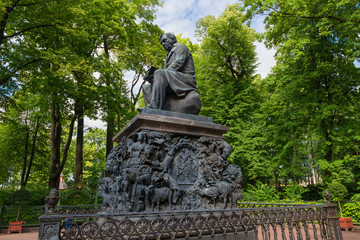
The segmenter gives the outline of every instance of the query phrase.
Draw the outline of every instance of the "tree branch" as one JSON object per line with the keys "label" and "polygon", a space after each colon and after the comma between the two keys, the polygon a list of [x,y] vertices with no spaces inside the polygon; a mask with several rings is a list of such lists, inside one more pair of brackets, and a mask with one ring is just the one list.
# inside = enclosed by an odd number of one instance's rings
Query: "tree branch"
{"label": "tree branch", "polygon": [[[36,2],[24,4],[18,4],[17,6],[21,7],[30,6],[37,5],[38,4],[45,3],[45,1],[39,1],[41,2]],[[17,1],[19,2],[21,0]]]}
{"label": "tree branch", "polygon": [[339,21],[341,23],[347,22],[345,21],[347,20],[334,16],[323,16],[325,15],[317,16],[298,16],[294,13],[286,13],[278,10],[272,7],[268,7],[272,10],[282,15],[293,17],[297,17],[307,19],[319,19],[324,18],[333,19]]}
{"label": "tree branch", "polygon": [[8,7],[6,7],[6,10],[4,14],[3,13],[2,21],[0,23],[0,45],[1,45],[4,38],[3,38],[5,33],[5,29],[9,15],[14,9],[16,5],[17,5],[20,0],[16,0],[13,4],[12,6]]}
{"label": "tree branch", "polygon": [[46,27],[55,26],[54,24],[49,24],[47,25],[40,25],[28,28],[20,31],[11,35],[1,37],[3,38],[1,39],[0,40],[1,40],[10,38],[18,35],[24,32],[30,31],[30,30],[38,28]]}
{"label": "tree branch", "polygon": [[8,81],[9,81],[12,76],[18,71],[22,69],[35,62],[42,60],[43,59],[38,58],[40,59],[35,59],[29,62],[24,64],[14,71],[11,72],[10,75],[7,76],[2,79],[0,79],[0,86],[4,84]]}
{"label": "tree branch", "polygon": [[72,138],[74,127],[75,122],[77,118],[77,113],[74,113],[74,115],[71,120],[71,122],[69,128],[68,138],[66,143],[64,147],[62,160],[60,164],[60,166],[57,171],[59,172],[59,174],[61,173],[63,169],[67,159],[68,151],[70,147],[71,141],[72,143]]}

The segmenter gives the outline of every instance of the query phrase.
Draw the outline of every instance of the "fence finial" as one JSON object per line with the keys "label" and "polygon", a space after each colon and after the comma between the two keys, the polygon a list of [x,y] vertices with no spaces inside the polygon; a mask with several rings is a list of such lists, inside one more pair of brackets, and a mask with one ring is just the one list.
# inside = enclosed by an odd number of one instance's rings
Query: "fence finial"
{"label": "fence finial", "polygon": [[324,196],[327,201],[327,203],[330,203],[331,196],[329,191],[327,189],[324,193]]}
{"label": "fence finial", "polygon": [[49,193],[49,195],[45,197],[45,214],[52,214],[56,213],[56,211],[55,207],[57,204],[59,200],[59,193],[57,189],[55,188],[53,188]]}

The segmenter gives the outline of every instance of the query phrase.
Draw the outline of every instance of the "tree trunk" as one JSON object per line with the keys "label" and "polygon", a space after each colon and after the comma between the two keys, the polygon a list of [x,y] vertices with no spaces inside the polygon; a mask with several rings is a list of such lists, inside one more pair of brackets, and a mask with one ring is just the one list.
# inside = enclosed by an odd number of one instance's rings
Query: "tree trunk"
{"label": "tree trunk", "polygon": [[23,189],[27,186],[26,185],[25,180],[27,164],[28,153],[29,137],[29,128],[27,126],[27,122],[25,118],[26,131],[25,148],[23,163],[23,167],[22,172],[20,184],[22,190]]}
{"label": "tree trunk", "polygon": [[276,190],[276,192],[279,193],[280,183],[279,185],[278,179],[278,175],[276,169],[274,171],[274,175]]}
{"label": "tree trunk", "polygon": [[77,133],[76,146],[75,173],[75,177],[74,179],[75,183],[79,183],[82,181],[83,167],[83,145],[84,129],[84,125],[83,110],[81,115],[79,116],[78,117]]}
{"label": "tree trunk", "polygon": [[[59,106],[55,103],[54,99],[51,104],[51,139],[50,137],[51,143],[51,158],[50,167],[49,182],[48,184],[49,188],[58,188],[59,186],[60,174],[62,172],[58,172],[58,168],[60,167],[60,149],[61,139],[62,127],[61,125],[59,115],[60,117],[60,111]],[[57,94],[52,94],[55,95]]]}
{"label": "tree trunk", "polygon": [[[326,144],[325,144],[327,149],[324,157],[327,162],[330,163],[332,162],[333,148],[333,141],[330,135],[328,128],[324,119],[321,122],[321,127],[325,137]],[[327,168],[324,172],[324,176],[328,178],[330,178],[332,174],[330,170],[328,169]]]}
{"label": "tree trunk", "polygon": [[106,144],[106,156],[108,156],[113,147],[113,140],[112,142],[113,136],[113,131],[115,123],[114,116],[108,116],[107,127]]}
{"label": "tree trunk", "polygon": [[[107,157],[113,147],[113,140],[112,142],[113,136],[113,132],[115,121],[114,119],[115,117],[113,113],[112,108],[110,103],[107,103],[107,110],[108,108],[107,117],[107,128],[106,133],[107,131],[106,140],[106,155]],[[104,48],[105,58],[108,60],[106,61],[110,61],[109,47],[109,42],[107,38],[107,36],[104,36],[103,42],[104,46]],[[110,85],[110,78],[109,74],[105,74],[104,76],[105,78],[106,86],[109,87]]]}
{"label": "tree trunk", "polygon": [[310,173],[308,177],[309,179],[308,178],[308,183],[314,185],[314,180],[313,167],[314,169],[313,162],[312,147],[312,143],[313,142],[309,141],[308,148],[309,153],[308,154],[308,161]]}
{"label": "tree trunk", "polygon": [[27,171],[24,184],[24,187],[26,187],[27,183],[29,178],[30,172],[32,165],[35,154],[35,150],[37,137],[39,126],[39,116],[36,121],[35,131],[34,134],[32,143],[32,147],[30,155],[29,165]]}
{"label": "tree trunk", "polygon": [[[294,170],[297,166],[296,165],[297,154],[297,150],[296,147],[293,147],[294,155],[292,161],[292,167]],[[299,183],[298,179],[294,171],[293,174],[293,178],[294,182]]]}
{"label": "tree trunk", "polygon": [[339,211],[340,209],[341,218],[343,218],[342,208],[341,207],[340,201],[338,199]]}

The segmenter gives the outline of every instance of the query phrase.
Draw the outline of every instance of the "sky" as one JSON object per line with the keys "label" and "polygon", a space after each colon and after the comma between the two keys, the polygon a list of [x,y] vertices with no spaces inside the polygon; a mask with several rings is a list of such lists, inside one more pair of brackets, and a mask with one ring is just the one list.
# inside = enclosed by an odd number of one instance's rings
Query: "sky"
{"label": "sky", "polygon": [[[213,15],[216,17],[220,16],[228,4],[240,3],[238,0],[163,0],[164,4],[157,9],[155,22],[164,32],[171,32],[176,35],[181,34],[186,38],[190,38],[193,43],[198,43],[198,42],[195,36],[196,23],[199,19],[208,15]],[[267,49],[263,43],[255,42],[258,61],[257,73],[261,75],[264,79],[271,70],[271,67],[275,65],[274,55],[276,51]],[[254,20],[251,26],[259,33],[264,31],[263,17],[259,17]],[[105,123],[98,120],[93,120],[86,118],[84,123],[88,127],[93,127],[106,128]],[[132,79],[131,73],[124,76],[128,79]]]}
{"label": "sky", "polygon": [[[160,28],[166,32],[173,32],[175,35],[182,34],[183,37],[191,39],[194,44],[198,42],[195,36],[196,22],[199,19],[208,15],[213,15],[216,17],[220,16],[225,9],[227,5],[239,3],[239,0],[168,0],[164,0],[163,6],[158,8],[156,15],[157,17],[155,22]],[[256,43],[256,48],[258,59],[258,64],[257,73],[264,77],[271,71],[271,67],[275,65],[275,61],[273,57],[276,51],[272,50],[269,50],[261,43]],[[251,25],[257,32],[263,32],[264,30],[263,17],[257,17]]]}

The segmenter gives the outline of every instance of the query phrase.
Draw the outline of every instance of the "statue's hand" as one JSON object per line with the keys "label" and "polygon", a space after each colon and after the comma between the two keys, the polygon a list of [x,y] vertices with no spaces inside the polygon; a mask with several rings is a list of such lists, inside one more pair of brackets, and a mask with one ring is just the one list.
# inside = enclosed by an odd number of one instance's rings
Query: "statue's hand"
{"label": "statue's hand", "polygon": [[152,75],[148,75],[144,77],[144,80],[150,83],[154,82],[153,81],[154,76]]}

